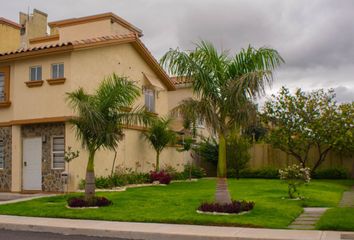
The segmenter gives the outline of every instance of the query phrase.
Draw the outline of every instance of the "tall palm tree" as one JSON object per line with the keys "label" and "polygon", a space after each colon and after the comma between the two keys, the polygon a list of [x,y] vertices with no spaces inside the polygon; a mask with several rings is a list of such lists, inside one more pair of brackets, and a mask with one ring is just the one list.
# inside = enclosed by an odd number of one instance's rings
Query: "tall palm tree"
{"label": "tall palm tree", "polygon": [[226,51],[218,52],[212,44],[207,42],[201,41],[193,51],[182,51],[178,49],[171,49],[161,58],[161,64],[169,71],[171,75],[186,77],[193,80],[192,85],[197,98],[184,100],[175,110],[190,115],[197,115],[205,120],[203,121],[218,134],[219,150],[217,170],[218,179],[215,198],[216,202],[223,204],[232,202],[230,196],[227,185],[226,173],[227,169],[226,162],[226,139],[228,135],[233,129],[238,128],[246,123],[254,110],[252,100],[256,97],[264,94],[266,84],[270,84],[273,79],[273,71],[284,61],[276,50],[264,47],[257,49],[250,46],[236,53],[234,57],[230,57]]}
{"label": "tall palm tree", "polygon": [[143,133],[146,139],[156,151],[156,156],[155,171],[159,171],[160,159],[160,155],[163,149],[169,144],[174,142],[176,136],[174,132],[169,128],[169,124],[171,123],[171,119],[169,118],[156,118],[151,122],[150,126],[147,131]]}
{"label": "tall palm tree", "polygon": [[94,167],[95,153],[100,149],[115,150],[118,146],[119,141],[124,137],[123,126],[127,124],[139,124],[148,122],[148,115],[145,114],[144,108],[138,107],[131,109],[131,107],[140,94],[140,89],[131,81],[124,77],[113,74],[104,80],[93,94],[89,94],[82,88],[67,94],[67,98],[70,104],[76,113],[76,117],[74,117],[69,121],[75,127],[77,138],[81,140],[83,147],[88,150],[89,156],[86,170],[85,187],[85,197],[87,201],[93,201],[95,194],[95,180]]}

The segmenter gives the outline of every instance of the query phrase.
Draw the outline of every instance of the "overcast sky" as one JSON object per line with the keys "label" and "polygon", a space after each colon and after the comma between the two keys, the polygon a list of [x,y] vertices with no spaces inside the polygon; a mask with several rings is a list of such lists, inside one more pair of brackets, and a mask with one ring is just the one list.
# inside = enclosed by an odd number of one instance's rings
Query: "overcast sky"
{"label": "overcast sky", "polygon": [[144,34],[143,41],[158,60],[169,48],[174,48],[178,46],[183,49],[191,49],[194,42],[202,39],[211,41],[220,49],[229,49],[234,52],[250,44],[256,47],[267,46],[278,50],[286,62],[277,72],[275,81],[268,93],[277,92],[283,84],[292,89],[299,87],[306,90],[321,88],[335,88],[339,101],[354,101],[354,0],[227,0],[63,0],[59,1],[37,0],[11,0],[2,5],[0,9],[0,15],[17,22],[19,11],[36,8],[49,14],[49,21],[78,17],[107,12],[113,12],[127,20],[143,30]]}

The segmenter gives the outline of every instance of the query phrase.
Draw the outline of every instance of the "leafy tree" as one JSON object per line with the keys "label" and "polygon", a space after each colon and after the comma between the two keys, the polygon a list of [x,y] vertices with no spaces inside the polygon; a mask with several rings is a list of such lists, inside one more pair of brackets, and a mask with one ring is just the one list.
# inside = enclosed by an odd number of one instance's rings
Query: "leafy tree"
{"label": "leafy tree", "polygon": [[175,133],[171,130],[169,128],[169,124],[171,123],[171,119],[169,118],[158,118],[153,121],[152,122],[149,128],[146,132],[143,133],[146,139],[156,151],[156,158],[155,171],[159,171],[159,166],[160,154],[163,150],[168,144],[173,143],[176,137]]}
{"label": "leafy tree", "polygon": [[313,172],[324,162],[328,154],[332,150],[349,151],[354,151],[353,139],[354,133],[354,112],[353,103],[338,105],[335,100],[335,94],[332,89],[326,92],[322,89],[307,93],[298,89],[293,96],[287,88],[283,87],[277,96],[273,95],[271,100],[267,101],[264,108],[264,120],[271,126],[268,141],[274,146],[295,157],[301,164],[303,168],[308,166],[309,151],[312,147],[316,148],[318,153],[318,158],[312,167]]}
{"label": "leafy tree", "polygon": [[[236,134],[232,133],[227,139],[227,165],[229,166],[228,173],[233,173],[232,175],[239,179],[240,171],[246,168],[248,163],[250,159],[249,149],[251,145],[250,144],[248,139],[241,136],[237,136]],[[194,148],[194,152],[204,161],[210,162],[215,166],[217,166],[217,161],[219,152],[219,145],[215,138],[205,138]]]}
{"label": "leafy tree", "polygon": [[217,172],[218,179],[215,199],[218,204],[231,203],[231,200],[227,185],[226,174],[227,170],[226,161],[226,138],[231,130],[244,124],[249,118],[250,112],[254,111],[251,100],[252,98],[264,93],[265,84],[270,83],[273,78],[272,71],[282,63],[282,59],[276,50],[267,48],[262,48],[256,49],[250,46],[235,54],[234,57],[230,57],[226,51],[218,52],[216,48],[210,43],[202,41],[196,47],[193,51],[170,50],[162,57],[161,62],[166,69],[173,75],[177,76],[181,76],[192,79],[192,84],[193,90],[196,95],[196,99],[186,99],[176,108],[180,111],[203,119],[206,124],[217,133],[219,145],[219,150]]}
{"label": "leafy tree", "polygon": [[81,140],[83,147],[89,151],[89,157],[86,170],[85,189],[85,199],[90,202],[94,201],[95,193],[95,185],[94,162],[96,152],[100,149],[114,150],[118,147],[118,143],[122,140],[124,136],[122,125],[147,123],[149,119],[143,108],[138,107],[129,111],[128,108],[131,107],[140,94],[140,89],[131,81],[126,78],[113,74],[105,79],[93,94],[87,93],[82,87],[68,94],[68,100],[77,115],[69,121],[75,127],[77,138]]}

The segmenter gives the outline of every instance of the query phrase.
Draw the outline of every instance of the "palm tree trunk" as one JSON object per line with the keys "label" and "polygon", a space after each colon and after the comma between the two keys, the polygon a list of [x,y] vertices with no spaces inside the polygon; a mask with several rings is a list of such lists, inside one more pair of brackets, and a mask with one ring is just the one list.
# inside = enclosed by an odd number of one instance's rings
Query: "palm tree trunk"
{"label": "palm tree trunk", "polygon": [[94,164],[94,159],[95,151],[93,150],[89,150],[89,158],[87,166],[85,184],[85,200],[89,202],[90,203],[92,203],[95,195],[95,183]]}
{"label": "palm tree trunk", "polygon": [[159,160],[160,152],[157,151],[156,154],[156,162],[155,171],[158,172],[159,170]]}
{"label": "palm tree trunk", "polygon": [[216,188],[215,199],[216,203],[223,204],[229,204],[231,203],[231,199],[227,184],[227,180],[226,176],[227,172],[226,159],[226,140],[224,135],[223,134],[219,134],[219,153],[218,157],[217,176],[217,183]]}

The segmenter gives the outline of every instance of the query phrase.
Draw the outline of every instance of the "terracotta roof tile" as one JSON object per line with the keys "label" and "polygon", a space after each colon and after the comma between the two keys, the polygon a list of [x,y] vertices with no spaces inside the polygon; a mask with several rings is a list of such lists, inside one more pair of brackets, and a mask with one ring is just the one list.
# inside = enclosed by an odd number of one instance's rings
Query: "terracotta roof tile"
{"label": "terracotta roof tile", "polygon": [[134,34],[127,34],[123,35],[113,35],[109,36],[99,37],[88,39],[78,40],[63,42],[48,44],[46,44],[34,47],[24,48],[20,48],[16,50],[10,51],[8,52],[0,53],[0,56],[3,56],[16,54],[20,53],[29,52],[47,49],[52,48],[57,48],[65,46],[70,46],[68,45],[76,46],[94,43],[111,41],[112,40],[122,40],[127,39],[134,38],[137,36]]}
{"label": "terracotta roof tile", "polygon": [[191,83],[192,82],[191,79],[188,78],[183,76],[178,76],[180,77],[170,77],[170,78],[172,82],[175,86],[178,86]]}

